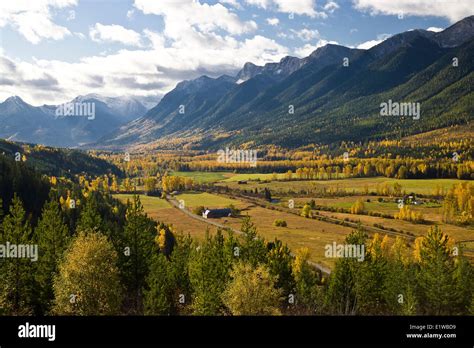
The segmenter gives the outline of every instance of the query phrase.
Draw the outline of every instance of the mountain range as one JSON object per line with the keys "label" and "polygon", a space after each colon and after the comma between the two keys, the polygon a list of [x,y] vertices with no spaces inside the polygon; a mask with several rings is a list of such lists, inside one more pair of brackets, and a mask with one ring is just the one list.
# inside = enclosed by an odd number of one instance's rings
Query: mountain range
{"label": "mountain range", "polygon": [[[413,30],[394,35],[368,50],[364,50],[331,44],[318,48],[306,58],[285,57],[279,62],[259,66],[249,62],[234,76],[225,75],[215,78],[203,76],[193,80],[181,82],[161,99],[158,104],[146,112],[138,107],[132,107],[122,114],[113,113],[113,120],[104,112],[104,127],[100,131],[88,129],[85,121],[75,121],[74,143],[88,143],[86,147],[116,150],[146,148],[150,149],[171,148],[218,149],[226,146],[257,147],[271,145],[293,148],[315,143],[328,144],[350,141],[361,142],[369,140],[396,139],[406,135],[417,134],[471,121],[474,114],[474,16],[470,16],[439,32]],[[401,103],[420,103],[421,118],[380,116],[381,104],[391,101]],[[35,131],[35,142],[52,141],[46,127],[38,129],[25,126],[25,133]],[[31,116],[43,121],[46,106],[29,110]],[[5,104],[22,103],[16,99],[0,104],[0,121],[4,118]],[[2,121],[0,137],[14,134],[11,128],[7,133]],[[98,100],[110,109],[110,101]],[[66,128],[71,120],[62,120]],[[102,132],[108,125],[109,133]],[[19,120],[26,115],[16,115]]]}
{"label": "mountain range", "polygon": [[148,109],[141,100],[130,97],[105,97],[95,94],[83,95],[73,99],[70,103],[94,103],[95,113],[92,121],[86,117],[79,117],[57,116],[56,111],[59,105],[45,105],[37,107],[30,105],[17,96],[10,97],[0,104],[0,138],[30,143],[38,143],[46,145],[61,147],[76,147],[88,143],[96,141],[103,136],[123,124],[144,115]]}
{"label": "mountain range", "polygon": [[[470,16],[439,32],[413,30],[398,34],[367,50],[363,50],[330,44],[319,48],[306,58],[285,57],[278,63],[269,63],[262,67],[248,62],[235,77],[225,76],[214,78],[203,76],[194,80],[181,82],[142,117],[122,126],[92,146],[117,150],[125,147],[174,148],[179,147],[203,149],[220,148],[224,146],[263,146],[271,144],[289,148],[315,143],[329,144],[344,141],[364,141],[372,139],[395,139],[401,136],[420,133],[456,124],[468,123],[473,118],[474,16]],[[419,120],[402,117],[381,117],[379,105],[390,100],[397,102],[421,103],[421,116]]]}

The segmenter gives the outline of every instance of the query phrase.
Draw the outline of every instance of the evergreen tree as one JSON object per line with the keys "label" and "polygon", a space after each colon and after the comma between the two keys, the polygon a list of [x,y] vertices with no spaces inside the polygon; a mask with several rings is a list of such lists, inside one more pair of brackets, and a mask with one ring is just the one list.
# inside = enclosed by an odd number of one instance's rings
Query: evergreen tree
{"label": "evergreen tree", "polygon": [[147,217],[138,195],[134,195],[133,202],[127,202],[126,221],[124,231],[123,249],[120,254],[121,260],[121,268],[126,285],[129,290],[133,304],[133,309],[139,313],[141,311],[142,289],[145,283],[145,279],[149,271],[150,263],[152,256],[154,242],[153,240],[156,229],[153,221]]}
{"label": "evergreen tree", "polygon": [[228,250],[225,246],[224,237],[219,229],[214,237],[206,233],[205,241],[192,252],[189,267],[189,275],[191,284],[193,291],[193,300],[192,307],[195,314],[200,315],[216,315],[222,313],[224,308],[221,296],[230,277],[229,270],[231,267],[231,256],[227,255]]}
{"label": "evergreen tree", "polygon": [[35,273],[37,284],[39,288],[39,302],[42,313],[45,313],[50,306],[50,303],[54,297],[52,286],[53,278],[57,271],[57,265],[65,250],[66,249],[69,235],[67,226],[64,224],[59,205],[56,201],[52,200],[43,207],[42,216],[35,230],[35,238],[37,239],[39,251],[39,259],[37,265],[37,269]]}
{"label": "evergreen tree", "polygon": [[163,254],[154,254],[151,264],[150,271],[146,280],[147,288],[144,292],[144,313],[147,315],[168,315],[173,314],[174,301],[173,297],[175,285],[176,285],[173,281],[173,276],[170,269],[170,263]]}
{"label": "evergreen tree", "polygon": [[261,263],[265,262],[266,258],[267,250],[264,241],[258,236],[257,231],[255,225],[251,222],[249,216],[243,219],[241,230],[244,234],[244,240],[242,244],[241,249],[242,260],[243,260],[249,263],[254,267]]}
{"label": "evergreen tree", "polygon": [[438,226],[434,226],[430,230],[427,236],[423,238],[420,251],[420,260],[418,276],[418,280],[421,288],[423,308],[425,314],[438,315],[447,315],[452,314],[453,308],[458,302],[456,290],[456,284],[454,280],[455,265],[448,245],[449,237],[442,232]]}
{"label": "evergreen tree", "polygon": [[318,287],[319,283],[319,277],[314,268],[308,263],[310,255],[308,248],[297,249],[293,265],[293,274],[296,285],[296,302],[303,313],[314,314],[317,312],[321,313],[323,309],[322,307],[321,294],[320,288]]}
{"label": "evergreen tree", "polygon": [[267,259],[266,263],[269,269],[271,276],[275,277],[276,281],[276,287],[283,289],[282,294],[287,297],[294,289],[295,283],[294,278],[292,272],[292,261],[293,261],[290,250],[286,244],[284,245],[280,240],[276,239],[273,243],[269,243],[269,250],[267,255]]}
{"label": "evergreen tree", "polygon": [[[0,260],[0,307],[5,315],[25,315],[32,314],[33,308],[34,286],[34,263],[32,258],[20,257],[17,255],[14,257],[10,257]],[[19,197],[15,194],[12,201],[8,215],[6,215],[3,221],[3,232],[0,236],[0,244],[6,247],[10,244],[17,252],[20,245],[31,246],[31,228],[21,201]]]}

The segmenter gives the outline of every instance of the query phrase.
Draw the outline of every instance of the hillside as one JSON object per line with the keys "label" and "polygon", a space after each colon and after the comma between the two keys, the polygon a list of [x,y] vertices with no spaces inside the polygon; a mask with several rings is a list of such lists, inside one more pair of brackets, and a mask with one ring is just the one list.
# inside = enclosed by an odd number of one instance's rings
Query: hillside
{"label": "hillside", "polygon": [[61,149],[37,145],[33,145],[0,140],[0,157],[10,160],[15,160],[16,154],[19,153],[21,157],[25,156],[24,164],[28,167],[34,169],[36,172],[50,176],[62,176],[71,177],[75,175],[84,173],[93,176],[98,176],[108,174],[108,173],[120,176],[124,173],[116,166],[102,159],[91,156],[83,151],[67,149]]}
{"label": "hillside", "polygon": [[[166,95],[161,102],[144,116],[125,125],[100,140],[93,147],[113,149],[130,148],[177,148],[215,149],[230,145],[253,144],[258,147],[273,144],[291,148],[317,143],[327,144],[336,142],[393,139],[469,122],[474,114],[473,105],[474,17],[470,16],[439,33],[415,30],[396,35],[368,50],[358,50],[330,44],[320,48],[302,60],[285,58],[276,65],[261,67],[248,63],[234,79],[225,76],[215,79],[204,77],[182,83]],[[384,117],[380,115],[380,105],[390,100],[402,103],[420,103],[421,117],[417,120],[407,117]],[[453,57],[458,58],[458,66],[453,66]],[[348,67],[342,64],[347,57]],[[179,112],[182,105],[185,113]]]}

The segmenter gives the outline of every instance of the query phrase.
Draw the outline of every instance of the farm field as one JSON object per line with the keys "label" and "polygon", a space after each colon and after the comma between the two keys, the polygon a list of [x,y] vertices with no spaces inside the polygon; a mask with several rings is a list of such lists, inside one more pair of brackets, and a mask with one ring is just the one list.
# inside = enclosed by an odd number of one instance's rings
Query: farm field
{"label": "farm field", "polygon": [[[184,234],[189,234],[194,238],[200,239],[204,238],[206,230],[208,228],[210,233],[216,232],[217,228],[200,221],[196,220],[181,212],[165,200],[157,197],[151,197],[144,195],[140,195],[140,199],[148,215],[156,221],[163,222],[172,225],[176,232]],[[125,194],[118,194],[113,196],[124,202],[132,198],[133,195]]]}
{"label": "farm field", "polygon": [[201,206],[208,208],[223,208],[227,207],[232,204],[236,206],[236,207],[240,207],[244,205],[241,201],[231,199],[221,196],[213,194],[207,193],[182,193],[184,194],[175,195],[176,200],[183,200],[185,204],[185,207],[190,208]]}
{"label": "farm field", "polygon": [[226,172],[201,172],[195,171],[191,172],[185,171],[175,171],[170,174],[174,176],[188,177],[192,178],[195,182],[202,183],[211,183],[219,181],[223,181],[228,179],[235,175],[234,173]]}
{"label": "farm field", "polygon": [[280,193],[282,194],[290,192],[298,193],[311,191],[316,192],[331,189],[337,189],[344,190],[348,193],[362,193],[367,189],[376,193],[377,186],[381,187],[386,184],[392,187],[396,183],[400,184],[406,193],[411,193],[427,195],[433,194],[438,187],[442,190],[446,191],[454,185],[465,181],[464,180],[450,179],[406,179],[404,180],[381,177],[369,178],[356,178],[333,180],[306,180],[276,181],[266,182],[250,181],[246,184],[238,184],[235,176],[230,179],[216,183],[219,186],[227,186],[231,189],[252,190],[266,187],[274,193]]}

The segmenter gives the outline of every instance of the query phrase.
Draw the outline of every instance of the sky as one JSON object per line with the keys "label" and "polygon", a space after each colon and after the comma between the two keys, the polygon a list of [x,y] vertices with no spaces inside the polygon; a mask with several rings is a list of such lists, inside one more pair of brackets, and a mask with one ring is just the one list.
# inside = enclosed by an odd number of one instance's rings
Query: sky
{"label": "sky", "polygon": [[474,13],[473,0],[33,0],[0,1],[0,102],[15,94],[32,105],[57,104],[69,101],[79,95],[95,93],[105,96],[129,96],[146,97],[157,100],[175,87],[178,82],[205,75],[216,77],[224,74],[235,75],[246,62],[262,65],[269,62],[275,62],[288,55],[300,57],[308,56],[314,50],[329,43],[368,49],[394,34],[413,29],[442,30],[459,20]]}

